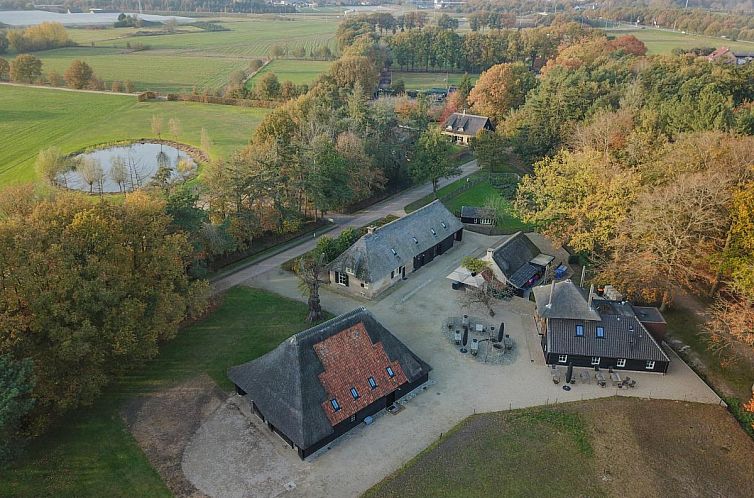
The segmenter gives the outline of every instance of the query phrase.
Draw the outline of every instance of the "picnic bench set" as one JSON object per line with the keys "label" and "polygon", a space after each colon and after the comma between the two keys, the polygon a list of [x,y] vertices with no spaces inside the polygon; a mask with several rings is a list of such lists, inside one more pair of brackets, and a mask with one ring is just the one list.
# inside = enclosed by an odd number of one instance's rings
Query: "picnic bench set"
{"label": "picnic bench set", "polygon": [[[623,388],[634,388],[637,383],[635,379],[631,379],[629,376],[621,377],[620,373],[613,371],[611,367],[607,373],[607,377],[604,372],[598,369],[594,369],[593,376],[597,385],[603,388],[607,386],[608,377],[612,387]],[[558,366],[552,364],[551,369],[552,380],[554,384],[559,384],[563,379],[562,373]],[[592,376],[588,370],[583,370],[578,374],[579,382],[583,384],[591,384]],[[570,384],[576,384],[576,376],[572,375]]]}

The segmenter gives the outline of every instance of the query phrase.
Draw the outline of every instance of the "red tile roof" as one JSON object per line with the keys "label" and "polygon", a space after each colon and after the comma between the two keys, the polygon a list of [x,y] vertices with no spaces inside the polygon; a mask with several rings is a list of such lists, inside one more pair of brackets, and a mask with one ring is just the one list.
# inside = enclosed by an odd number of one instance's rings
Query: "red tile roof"
{"label": "red tile roof", "polygon": [[[363,324],[359,322],[353,326],[338,333],[314,345],[314,349],[324,368],[324,372],[319,375],[319,381],[328,394],[328,400],[321,404],[332,426],[342,422],[380,398],[386,396],[408,381],[398,361],[390,361],[380,342],[373,344]],[[333,398],[337,400],[341,410],[335,411],[329,402]],[[368,377],[373,377],[378,385],[374,389],[369,385]],[[352,387],[358,391],[359,399],[354,399],[350,391]],[[389,365],[395,374],[391,379],[386,369]]]}

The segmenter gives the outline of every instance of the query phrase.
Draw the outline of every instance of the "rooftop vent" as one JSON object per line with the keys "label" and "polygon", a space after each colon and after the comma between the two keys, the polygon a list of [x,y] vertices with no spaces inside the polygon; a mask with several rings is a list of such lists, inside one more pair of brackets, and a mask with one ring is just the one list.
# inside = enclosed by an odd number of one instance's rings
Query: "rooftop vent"
{"label": "rooftop vent", "polygon": [[433,229],[435,228],[430,228],[430,230],[432,234],[432,235],[436,236],[437,234],[435,230]]}
{"label": "rooftop vent", "polygon": [[418,244],[418,239],[416,237],[412,237],[413,242],[416,244]]}
{"label": "rooftop vent", "polygon": [[393,255],[397,257],[398,256],[397,251],[393,248],[391,248],[391,251]]}

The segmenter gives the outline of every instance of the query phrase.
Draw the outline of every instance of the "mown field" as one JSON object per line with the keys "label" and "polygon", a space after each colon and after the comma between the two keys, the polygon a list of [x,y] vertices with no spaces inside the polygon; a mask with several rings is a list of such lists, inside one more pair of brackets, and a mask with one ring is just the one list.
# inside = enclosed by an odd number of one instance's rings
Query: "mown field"
{"label": "mown field", "polygon": [[[43,51],[35,54],[43,60],[43,71],[54,70],[62,74],[74,59],[83,60],[92,66],[97,76],[109,83],[114,80],[131,80],[137,90],[152,90],[162,92],[186,92],[196,89],[217,89],[225,85],[231,72],[246,69],[252,59],[269,57],[272,47],[276,45],[290,50],[303,46],[309,54],[313,48],[324,45],[336,51],[334,35],[338,21],[336,17],[298,16],[258,16],[234,19],[221,19],[219,23],[230,30],[212,32],[181,26],[175,34],[161,34],[161,28],[68,29],[72,38],[80,47]],[[303,64],[309,68],[299,75],[294,67],[288,68],[292,81],[295,76],[303,83],[319,73],[314,68],[327,67],[322,63],[308,61]],[[150,49],[136,52],[127,48],[127,44],[143,44]]]}
{"label": "mown field", "polygon": [[114,80],[123,81],[130,80],[134,85],[134,90],[150,90],[162,93],[189,93],[195,88],[199,90],[220,88],[227,84],[230,73],[236,70],[248,68],[248,60],[228,57],[212,57],[188,55],[179,55],[167,50],[156,50],[132,52],[117,48],[77,47],[46,51],[39,55],[43,62],[43,72],[54,70],[62,75],[74,60],[83,60],[91,66],[98,77],[104,80],[108,90]]}
{"label": "mown field", "polygon": [[331,61],[319,61],[297,60],[277,59],[272,61],[247,81],[247,87],[253,87],[254,81],[266,73],[270,72],[274,72],[280,82],[289,80],[296,84],[310,84],[322,73],[326,72],[332,63]]}
{"label": "mown field", "polygon": [[403,468],[367,492],[365,497],[483,497],[492,496],[521,497],[537,496],[558,497],[589,496],[711,496],[750,497],[754,464],[754,444],[722,406],[617,397],[549,407],[476,415],[459,424],[453,431],[416,457]]}
{"label": "mown field", "polygon": [[253,359],[269,351],[289,336],[306,328],[306,304],[247,287],[235,287],[227,293],[220,307],[207,318],[182,330],[176,338],[163,346],[159,357],[116,381],[93,407],[83,408],[72,414],[49,434],[34,442],[24,457],[6,472],[0,473],[0,496],[29,497],[51,496],[60,497],[159,497],[172,495],[153,468],[127,428],[123,418],[124,406],[134,398],[165,389],[198,376],[208,376],[225,391],[230,391],[232,386],[226,376],[227,367]]}
{"label": "mown field", "polygon": [[[407,90],[424,90],[432,88],[445,88],[450,85],[457,85],[463,77],[463,74],[453,73],[431,72],[414,72],[392,71],[392,80],[393,84],[399,81],[403,81]],[[471,79],[475,82],[479,76],[478,74],[470,74]]]}
{"label": "mown field", "polygon": [[[65,153],[105,142],[153,136],[150,123],[153,115],[163,116],[165,130],[170,117],[180,119],[182,130],[179,141],[196,146],[200,145],[201,127],[206,128],[214,144],[210,153],[214,156],[225,155],[247,143],[254,128],[268,111],[264,109],[253,109],[229,106],[167,101],[139,103],[135,97],[74,92],[41,88],[19,87],[0,85],[0,135],[2,142],[0,149],[0,184],[35,180],[34,162],[39,149],[52,145],[59,146]],[[173,138],[165,131],[163,138]]]}
{"label": "mown field", "polygon": [[655,29],[638,29],[630,27],[623,28],[612,28],[607,30],[608,34],[619,36],[630,34],[635,36],[647,46],[649,54],[670,54],[674,48],[678,48],[689,49],[703,47],[712,47],[717,48],[723,46],[748,51],[754,51],[754,43],[748,42],[736,42],[720,38]]}

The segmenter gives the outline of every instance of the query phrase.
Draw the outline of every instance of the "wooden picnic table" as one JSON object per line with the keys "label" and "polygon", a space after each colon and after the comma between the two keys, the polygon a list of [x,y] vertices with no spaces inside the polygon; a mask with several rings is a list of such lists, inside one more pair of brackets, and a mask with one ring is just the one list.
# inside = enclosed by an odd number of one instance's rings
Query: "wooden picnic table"
{"label": "wooden picnic table", "polygon": [[611,372],[610,376],[613,386],[620,385],[621,385],[622,380],[620,376],[617,372]]}
{"label": "wooden picnic table", "polygon": [[603,372],[596,372],[595,374],[595,378],[599,386],[604,387],[606,386],[606,381],[605,376],[601,373]]}

